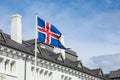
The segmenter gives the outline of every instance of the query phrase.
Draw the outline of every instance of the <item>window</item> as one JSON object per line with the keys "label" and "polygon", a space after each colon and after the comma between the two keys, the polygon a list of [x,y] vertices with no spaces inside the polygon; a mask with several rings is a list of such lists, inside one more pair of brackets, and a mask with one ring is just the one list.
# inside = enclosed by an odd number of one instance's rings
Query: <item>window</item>
{"label": "window", "polygon": [[8,66],[9,68],[8,63],[9,61],[7,59],[5,62],[5,71],[8,71]]}
{"label": "window", "polygon": [[15,74],[16,70],[16,62],[13,60],[0,57],[0,72],[4,72],[8,74]]}
{"label": "window", "polygon": [[0,58],[0,70],[2,70],[2,60],[4,59]]}
{"label": "window", "polygon": [[68,76],[62,75],[61,76],[61,80],[72,80],[72,78]]}
{"label": "window", "polygon": [[[36,72],[35,69],[35,67],[31,67],[32,74],[32,78],[33,80],[36,76],[37,80],[52,80],[52,72],[48,70],[44,69],[37,68]],[[36,74],[36,75],[35,76],[35,74]]]}
{"label": "window", "polygon": [[15,68],[16,70],[15,66],[15,62],[13,60],[10,64],[10,72],[15,73]]}

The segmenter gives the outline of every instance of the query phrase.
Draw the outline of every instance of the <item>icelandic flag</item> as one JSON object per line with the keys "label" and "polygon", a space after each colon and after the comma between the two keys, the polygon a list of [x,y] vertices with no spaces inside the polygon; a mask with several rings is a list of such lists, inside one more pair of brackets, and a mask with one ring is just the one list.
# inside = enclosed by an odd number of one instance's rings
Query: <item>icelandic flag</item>
{"label": "icelandic flag", "polygon": [[60,39],[60,38],[62,34],[57,28],[48,22],[45,21],[38,17],[37,18],[37,23],[38,29],[37,27],[38,33],[38,40],[41,42],[54,46],[59,48],[66,49],[62,44],[59,39]]}

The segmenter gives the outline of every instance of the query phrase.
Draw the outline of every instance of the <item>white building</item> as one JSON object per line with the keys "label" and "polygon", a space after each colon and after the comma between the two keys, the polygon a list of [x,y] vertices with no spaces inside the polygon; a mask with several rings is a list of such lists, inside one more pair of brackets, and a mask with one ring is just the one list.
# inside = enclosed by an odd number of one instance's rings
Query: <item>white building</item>
{"label": "white building", "polygon": [[34,52],[34,38],[33,40],[23,41],[22,38],[22,29],[21,16],[17,14],[14,15],[12,15],[11,28],[11,36],[1,31],[0,32],[0,80],[57,80],[55,79],[60,80],[104,80],[103,74],[101,69],[92,70],[87,68],[83,66],[80,60],[78,60],[78,56],[77,55],[74,51],[68,50],[65,51],[54,48],[53,46],[38,42],[38,46],[37,55],[38,53],[37,62],[37,67],[35,71],[34,61],[35,63]]}

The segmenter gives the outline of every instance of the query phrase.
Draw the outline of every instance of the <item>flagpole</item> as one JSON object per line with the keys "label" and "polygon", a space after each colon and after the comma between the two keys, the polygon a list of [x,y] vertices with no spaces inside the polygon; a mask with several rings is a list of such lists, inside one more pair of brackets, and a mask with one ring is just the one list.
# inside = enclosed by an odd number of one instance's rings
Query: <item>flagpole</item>
{"label": "flagpole", "polygon": [[37,13],[35,13],[35,20],[36,18],[35,23],[35,80],[37,80],[37,72],[36,74],[37,70],[36,72],[37,68]]}

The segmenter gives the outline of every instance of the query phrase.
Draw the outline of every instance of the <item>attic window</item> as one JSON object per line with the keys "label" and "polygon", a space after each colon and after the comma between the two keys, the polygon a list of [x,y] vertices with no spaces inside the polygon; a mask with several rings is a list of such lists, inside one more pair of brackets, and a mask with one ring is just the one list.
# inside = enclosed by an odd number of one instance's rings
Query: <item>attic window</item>
{"label": "attic window", "polygon": [[79,63],[77,67],[82,68],[82,65]]}
{"label": "attic window", "polygon": [[82,64],[81,61],[76,62],[78,63],[77,66],[77,67],[82,68]]}
{"label": "attic window", "polygon": [[62,56],[59,56],[58,59],[59,61],[63,61]]}

